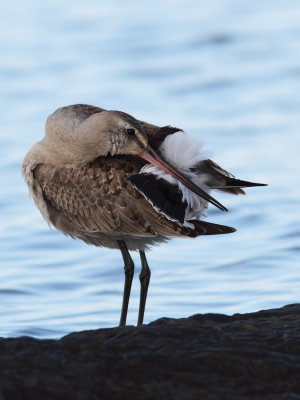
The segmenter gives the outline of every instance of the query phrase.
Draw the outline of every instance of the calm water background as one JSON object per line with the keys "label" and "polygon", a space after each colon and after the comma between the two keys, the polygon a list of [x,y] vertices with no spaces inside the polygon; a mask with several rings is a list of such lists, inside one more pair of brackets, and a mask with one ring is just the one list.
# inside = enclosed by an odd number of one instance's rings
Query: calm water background
{"label": "calm water background", "polygon": [[[32,1],[13,1],[1,6],[0,73],[1,101],[0,108],[0,262],[0,336],[32,335],[36,337],[58,337],[71,331],[112,326],[118,324],[123,286],[123,265],[119,251],[94,248],[50,230],[28,196],[27,189],[20,175],[20,163],[31,145],[42,137],[46,116],[60,106],[76,103],[87,103],[128,112],[139,118],[161,125],[172,124],[202,138],[216,161],[239,177],[269,184],[267,188],[248,189],[247,196],[231,197],[219,193],[216,198],[229,208],[229,214],[211,208],[208,213],[208,221],[235,226],[239,230],[233,235],[199,238],[195,240],[175,240],[153,250],[148,256],[152,274],[145,323],[163,316],[185,317],[195,313],[217,312],[224,313],[249,312],[300,301],[300,220],[299,211],[300,183],[299,164],[300,136],[300,1],[218,0],[138,1],[46,1],[40,3]],[[136,270],[128,317],[129,324],[136,323],[139,291],[139,258],[135,254]]]}

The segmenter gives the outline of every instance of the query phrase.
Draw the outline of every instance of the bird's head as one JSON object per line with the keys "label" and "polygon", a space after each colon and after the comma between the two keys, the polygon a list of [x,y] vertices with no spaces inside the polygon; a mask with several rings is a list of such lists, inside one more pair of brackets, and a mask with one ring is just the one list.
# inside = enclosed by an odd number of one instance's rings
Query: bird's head
{"label": "bird's head", "polygon": [[81,126],[81,132],[83,137],[88,136],[89,140],[93,147],[96,146],[99,156],[113,155],[140,155],[148,146],[148,138],[143,127],[140,122],[130,115],[119,111],[103,111],[88,118]]}
{"label": "bird's head", "polygon": [[87,117],[81,114],[77,111],[76,106],[69,106],[57,110],[47,119],[45,140],[46,144],[58,153],[64,158],[65,163],[89,162],[101,156],[126,154],[127,155],[140,155],[148,146],[148,138],[143,127],[140,122],[130,115],[119,111],[103,111],[94,113]]}

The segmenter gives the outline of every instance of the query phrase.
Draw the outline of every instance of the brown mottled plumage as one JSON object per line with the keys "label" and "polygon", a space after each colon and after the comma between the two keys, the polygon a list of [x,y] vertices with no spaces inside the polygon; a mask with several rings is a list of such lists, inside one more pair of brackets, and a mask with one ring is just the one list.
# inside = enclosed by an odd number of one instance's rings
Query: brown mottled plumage
{"label": "brown mottled plumage", "polygon": [[[116,239],[123,239],[124,234],[152,238],[158,236],[172,237],[185,235],[195,237],[197,233],[192,229],[186,228],[168,220],[164,215],[158,213],[142,195],[125,181],[126,177],[138,173],[144,163],[139,160],[116,156],[114,157],[101,157],[93,162],[73,168],[59,168],[52,166],[40,164],[34,169],[34,177],[39,183],[43,191],[45,198],[53,207],[80,227],[82,231],[77,236],[89,243],[97,245],[116,248]],[[108,235],[107,241],[103,235]],[[113,242],[110,237],[114,237]]]}
{"label": "brown mottled plumage", "polygon": [[32,148],[25,158],[22,167],[23,174],[36,205],[48,223],[53,225],[65,234],[81,239],[90,244],[121,249],[125,265],[125,284],[120,325],[125,325],[134,266],[128,250],[139,250],[142,264],[140,306],[138,324],[142,324],[150,274],[144,250],[150,246],[174,237],[195,237],[199,235],[227,233],[233,232],[234,228],[213,224],[200,220],[195,212],[195,217],[181,224],[176,210],[180,211],[181,219],[186,215],[188,204],[178,186],[166,180],[147,173],[140,174],[141,169],[149,162],[157,166],[202,198],[204,208],[208,201],[220,209],[227,210],[219,202],[209,195],[207,190],[202,188],[189,178],[190,174],[207,176],[206,187],[222,190],[235,194],[243,193],[241,187],[260,185],[238,180],[210,160],[199,161],[186,175],[178,171],[163,159],[160,153],[160,147],[167,137],[181,130],[176,128],[166,127],[161,128],[138,120],[127,114],[119,111],[108,111],[92,106],[79,104],[59,109],[48,117],[45,137]]}

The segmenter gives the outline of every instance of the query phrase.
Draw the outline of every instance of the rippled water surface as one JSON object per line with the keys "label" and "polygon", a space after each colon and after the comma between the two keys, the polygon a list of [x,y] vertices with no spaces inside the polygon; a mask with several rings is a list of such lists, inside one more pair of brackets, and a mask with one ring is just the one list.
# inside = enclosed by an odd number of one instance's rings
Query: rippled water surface
{"label": "rippled water surface", "polygon": [[[196,313],[216,312],[223,313],[249,312],[300,301],[300,222],[299,209],[300,185],[299,162],[300,138],[300,6],[298,1],[219,0],[203,1],[190,0],[141,2],[132,0],[126,2],[89,0],[85,2],[67,1],[47,1],[41,2],[7,2],[1,9],[0,66],[1,103],[0,160],[0,258],[0,336],[32,335],[36,337],[58,337],[74,330],[113,326],[118,324],[123,286],[123,263],[118,251],[91,247],[50,230],[28,196],[27,189],[20,175],[20,163],[31,145],[42,137],[46,116],[60,106],[76,103],[86,103],[125,111],[141,119],[161,125],[172,124],[202,138],[216,161],[239,177],[269,184],[267,188],[248,189],[247,196],[231,197],[220,193],[216,198],[229,208],[229,214],[209,208],[208,221],[234,226],[239,230],[232,235],[175,240],[154,249],[148,256],[152,272],[145,322],[164,316],[183,317]],[[134,280],[128,319],[129,324],[136,323],[139,291],[138,273]],[[138,255],[134,255],[138,272],[139,264]]]}

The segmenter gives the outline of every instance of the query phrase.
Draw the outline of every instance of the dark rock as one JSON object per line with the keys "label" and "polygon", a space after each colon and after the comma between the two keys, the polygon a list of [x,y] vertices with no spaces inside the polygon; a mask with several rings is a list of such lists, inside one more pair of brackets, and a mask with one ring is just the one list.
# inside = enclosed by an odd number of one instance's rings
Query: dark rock
{"label": "dark rock", "polygon": [[174,319],[162,318],[144,327],[125,327],[73,333],[64,337],[60,340],[39,340],[27,337],[0,340],[0,400],[87,400],[138,399],[207,400],[220,399],[225,400],[262,399],[267,400],[300,399],[300,305],[296,304],[277,309],[248,314],[236,314],[232,316],[217,314],[195,315],[185,319]]}

